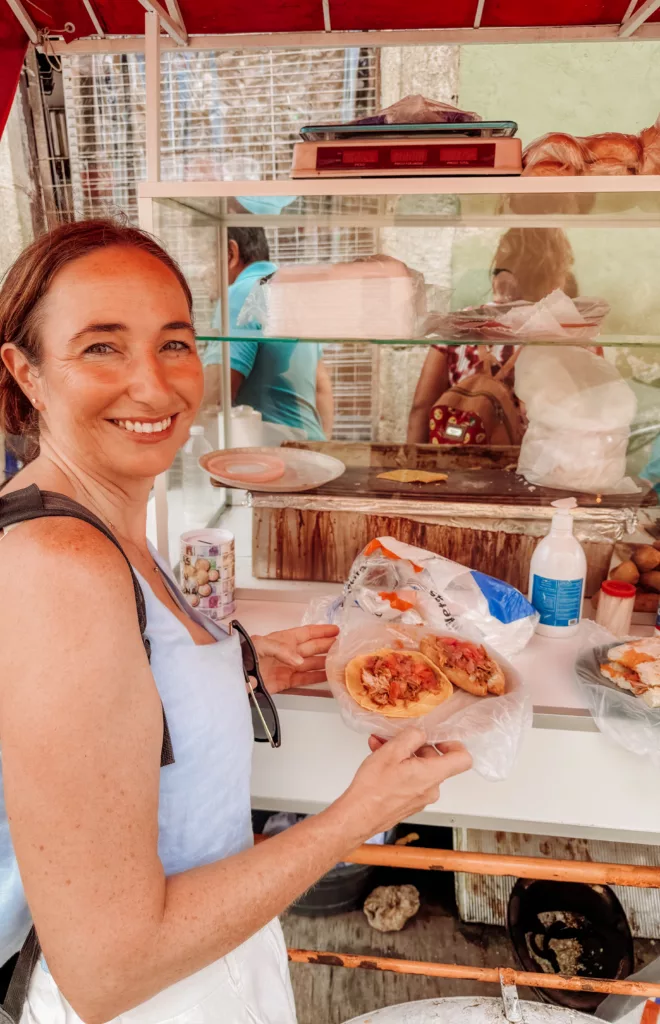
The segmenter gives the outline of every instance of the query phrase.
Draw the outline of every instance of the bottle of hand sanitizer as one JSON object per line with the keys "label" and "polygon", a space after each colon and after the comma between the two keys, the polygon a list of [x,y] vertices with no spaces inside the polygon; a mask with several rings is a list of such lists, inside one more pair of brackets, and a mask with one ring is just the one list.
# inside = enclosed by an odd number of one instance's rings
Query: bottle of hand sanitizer
{"label": "bottle of hand sanitizer", "polygon": [[541,616],[537,631],[541,635],[552,637],[569,637],[577,632],[580,621],[587,565],[584,550],[573,534],[573,523],[572,510],[578,505],[575,498],[559,499],[551,504],[557,509],[553,517],[549,534],[539,542],[532,557],[530,571],[529,600]]}

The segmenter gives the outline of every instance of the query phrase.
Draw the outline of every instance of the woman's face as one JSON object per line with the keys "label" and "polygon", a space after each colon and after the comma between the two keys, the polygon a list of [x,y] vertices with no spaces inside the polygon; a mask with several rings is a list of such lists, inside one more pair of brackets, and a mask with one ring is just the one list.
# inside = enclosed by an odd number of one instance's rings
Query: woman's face
{"label": "woman's face", "polygon": [[96,251],[67,265],[54,279],[42,303],[39,329],[42,348],[42,363],[31,379],[30,397],[36,396],[44,433],[55,450],[90,471],[102,474],[112,480],[153,477],[169,468],[178,449],[185,443],[203,397],[203,370],[196,350],[193,327],[185,295],[175,275],[155,257],[136,248],[116,246]]}
{"label": "woman's face", "polygon": [[507,270],[499,270],[492,278],[492,285],[493,301],[500,304],[512,302],[521,298],[518,284],[514,274]]}

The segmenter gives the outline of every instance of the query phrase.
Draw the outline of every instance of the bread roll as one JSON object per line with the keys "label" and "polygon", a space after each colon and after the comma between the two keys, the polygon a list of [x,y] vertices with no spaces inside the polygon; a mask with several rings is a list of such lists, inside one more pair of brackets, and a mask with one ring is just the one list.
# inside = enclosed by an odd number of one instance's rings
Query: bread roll
{"label": "bread roll", "polygon": [[610,579],[629,583],[635,585],[639,581],[640,573],[638,568],[633,561],[623,561],[610,572]]}
{"label": "bread roll", "polygon": [[530,167],[539,162],[548,161],[566,165],[574,168],[577,173],[582,173],[585,165],[589,158],[588,152],[581,141],[568,134],[558,133],[549,133],[531,143],[525,150],[523,154],[523,164],[525,168]]}
{"label": "bread roll", "polygon": [[642,156],[639,173],[644,174],[660,174],[660,125],[657,120],[655,125],[643,130],[639,137],[642,150]]}
{"label": "bread roll", "polygon": [[640,545],[634,550],[632,558],[635,564],[642,572],[649,572],[657,568],[660,563],[660,551],[653,546],[649,545]]}
{"label": "bread roll", "polygon": [[607,158],[590,163],[585,166],[584,174],[588,176],[601,175],[610,175],[614,176],[635,174],[634,170],[624,163],[617,159],[609,159]]}
{"label": "bread roll", "polygon": [[532,164],[524,169],[522,173],[523,176],[575,176],[577,172],[573,166],[548,160],[544,160]]}
{"label": "bread roll", "polygon": [[660,571],[656,570],[652,571],[646,572],[641,575],[640,581],[643,586],[648,589],[660,592]]}
{"label": "bread roll", "polygon": [[584,144],[592,161],[611,160],[616,161],[632,169],[636,173],[641,166],[642,146],[637,136],[615,133],[606,133],[587,137],[581,140]]}

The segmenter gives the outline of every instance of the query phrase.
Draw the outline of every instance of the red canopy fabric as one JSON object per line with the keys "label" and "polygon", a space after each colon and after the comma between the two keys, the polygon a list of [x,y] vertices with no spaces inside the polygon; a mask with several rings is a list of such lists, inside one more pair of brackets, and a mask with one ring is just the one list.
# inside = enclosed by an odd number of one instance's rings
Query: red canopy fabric
{"label": "red canopy fabric", "polygon": [[[259,0],[249,5],[242,0],[225,0],[221,3],[204,0],[178,0],[188,35],[206,35],[322,32],[326,27],[323,0]],[[332,31],[348,31],[473,28],[480,0],[418,0],[408,3],[397,0],[328,0],[327,11]],[[486,0],[480,22],[481,28],[592,26],[620,24],[629,8],[628,0]],[[12,101],[28,40],[6,1],[0,0],[0,132],[3,127]],[[96,34],[96,28],[82,0],[39,0],[38,4],[23,0],[26,10],[38,29],[47,29],[54,35],[61,35],[68,22],[74,27],[63,36],[67,41]],[[138,0],[90,0],[106,34],[140,36],[144,31],[144,9]],[[650,16],[649,22],[660,22],[660,8]]]}
{"label": "red canopy fabric", "polygon": [[[261,0],[249,5],[242,0],[224,0],[220,3],[203,0],[178,0],[188,34],[233,34],[324,31],[323,0]],[[473,27],[479,0],[416,0],[410,4],[397,0],[327,0],[331,29],[339,31],[358,31],[400,29],[468,28]],[[481,21],[481,27],[607,25],[621,23],[628,9],[630,0],[486,0]],[[74,24],[74,31],[66,35],[66,39],[95,35],[95,28],[82,0],[40,0],[38,5],[24,0],[25,7],[37,26],[59,35],[67,22]],[[92,0],[92,6],[108,35],[142,35],[144,30],[144,9],[138,0]],[[14,16],[4,0],[0,9],[0,21],[16,23]],[[649,22],[660,21],[659,9],[649,18]]]}
{"label": "red canopy fabric", "polygon": [[27,37],[14,17],[0,17],[0,136],[4,128],[12,105],[28,43]]}

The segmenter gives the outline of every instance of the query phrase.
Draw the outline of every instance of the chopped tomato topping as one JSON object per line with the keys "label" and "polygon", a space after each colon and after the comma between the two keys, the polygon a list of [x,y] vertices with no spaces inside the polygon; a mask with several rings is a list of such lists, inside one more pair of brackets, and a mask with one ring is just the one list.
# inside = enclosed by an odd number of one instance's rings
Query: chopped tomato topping
{"label": "chopped tomato topping", "polygon": [[431,666],[422,660],[402,651],[392,651],[383,655],[373,655],[366,659],[362,672],[362,682],[367,692],[374,702],[382,706],[386,704],[393,705],[398,699],[406,702],[416,699],[422,690],[437,691],[438,683],[435,673]]}

